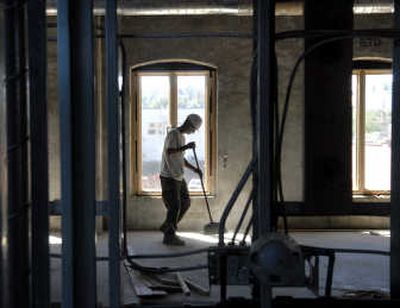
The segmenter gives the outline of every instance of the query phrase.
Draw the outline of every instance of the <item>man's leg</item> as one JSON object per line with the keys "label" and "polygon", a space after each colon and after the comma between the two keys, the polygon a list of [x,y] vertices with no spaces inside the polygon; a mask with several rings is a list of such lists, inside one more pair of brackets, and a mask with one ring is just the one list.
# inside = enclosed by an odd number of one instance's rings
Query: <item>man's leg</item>
{"label": "man's leg", "polygon": [[178,224],[181,221],[185,214],[188,210],[191,204],[189,193],[186,181],[184,180],[183,179],[180,191],[180,209],[177,221]]}
{"label": "man's leg", "polygon": [[179,213],[180,207],[180,198],[181,182],[173,179],[168,178],[160,177],[161,181],[162,191],[162,195],[164,203],[167,209],[167,213],[165,221],[159,229],[164,233],[164,238],[163,243],[167,244],[176,245],[184,245],[184,242],[178,238],[175,234],[176,229],[176,225]]}
{"label": "man's leg", "polygon": [[175,227],[177,219],[179,214],[180,204],[180,182],[170,178],[160,177],[161,181],[162,192],[162,196],[164,204],[167,209],[167,213],[165,221],[162,226],[163,230],[164,234],[166,230],[175,232]]}

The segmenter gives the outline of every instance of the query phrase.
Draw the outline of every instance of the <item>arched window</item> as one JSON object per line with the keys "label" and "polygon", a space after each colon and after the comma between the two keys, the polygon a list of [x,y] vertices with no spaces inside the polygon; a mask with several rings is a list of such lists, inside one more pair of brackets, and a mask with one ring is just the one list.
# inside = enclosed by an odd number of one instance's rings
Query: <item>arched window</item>
{"label": "arched window", "polygon": [[391,147],[391,130],[392,88],[392,76],[391,63],[388,61],[366,60],[353,61],[354,65],[352,79],[352,108],[353,122],[352,137],[353,195],[389,195],[390,191]]}
{"label": "arched window", "polygon": [[[155,63],[150,63],[132,68],[131,75],[132,119],[131,123],[132,133],[132,154],[131,167],[134,192],[139,195],[159,195],[161,191],[159,176],[160,164],[164,139],[169,128],[181,125],[188,114],[193,113],[199,114],[203,120],[203,124],[198,132],[186,136],[186,142],[196,141],[196,150],[200,165],[203,170],[205,187],[208,193],[213,193],[215,184],[216,129],[216,72],[215,68],[202,64],[185,61],[165,61]],[[185,176],[190,192],[195,193],[201,193],[201,183],[198,175],[186,169]],[[185,151],[185,158],[195,166],[193,151]]]}

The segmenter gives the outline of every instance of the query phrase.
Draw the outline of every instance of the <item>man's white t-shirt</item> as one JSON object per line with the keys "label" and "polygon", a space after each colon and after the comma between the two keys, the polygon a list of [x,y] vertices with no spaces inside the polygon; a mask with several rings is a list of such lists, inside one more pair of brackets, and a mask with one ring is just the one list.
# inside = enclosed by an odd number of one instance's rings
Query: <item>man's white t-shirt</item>
{"label": "man's white t-shirt", "polygon": [[164,177],[172,178],[178,181],[182,181],[184,176],[184,151],[179,151],[174,153],[168,154],[168,149],[178,149],[185,145],[185,136],[176,128],[172,128],[168,133],[166,137],[164,142],[164,146],[162,154],[161,168],[160,175]]}

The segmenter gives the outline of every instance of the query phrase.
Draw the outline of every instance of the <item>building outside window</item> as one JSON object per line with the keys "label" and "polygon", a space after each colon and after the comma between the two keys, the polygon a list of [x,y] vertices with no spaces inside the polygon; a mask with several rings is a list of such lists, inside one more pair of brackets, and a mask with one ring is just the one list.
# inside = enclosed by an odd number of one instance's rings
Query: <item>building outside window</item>
{"label": "building outside window", "polygon": [[[160,69],[155,65],[132,70],[131,79],[131,92],[133,100],[131,134],[132,138],[131,165],[133,188],[134,193],[141,195],[158,195],[162,192],[159,177],[159,173],[164,139],[169,129],[181,125],[189,114],[194,113],[200,115],[203,120],[201,128],[193,134],[186,136],[186,143],[192,141],[196,142],[196,151],[200,166],[204,174],[204,184],[208,193],[212,193],[214,187],[216,131],[215,71],[208,68],[186,65],[181,70],[175,62],[172,66],[163,64]],[[201,183],[197,174],[185,168],[185,176],[190,192],[196,194],[201,192]],[[185,158],[195,166],[194,156],[192,150],[186,150]]]}
{"label": "building outside window", "polygon": [[391,122],[392,118],[391,114],[392,104],[392,73],[390,69],[357,69],[353,71],[352,82],[352,160],[353,172],[352,177],[353,195],[389,195],[390,191],[391,151]]}

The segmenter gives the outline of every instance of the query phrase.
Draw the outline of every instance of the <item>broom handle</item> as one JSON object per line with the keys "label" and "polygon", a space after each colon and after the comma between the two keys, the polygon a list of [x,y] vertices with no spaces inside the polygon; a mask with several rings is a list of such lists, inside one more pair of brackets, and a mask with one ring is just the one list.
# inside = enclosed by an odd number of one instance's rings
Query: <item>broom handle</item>
{"label": "broom handle", "polygon": [[[199,174],[199,176],[201,184],[203,195],[205,200],[208,213],[211,224],[212,223],[214,222],[212,217],[210,208],[207,196],[205,190],[203,179],[202,175]],[[199,171],[200,169],[200,168],[197,156],[195,149],[196,148],[192,148],[196,164],[196,165]]]}

